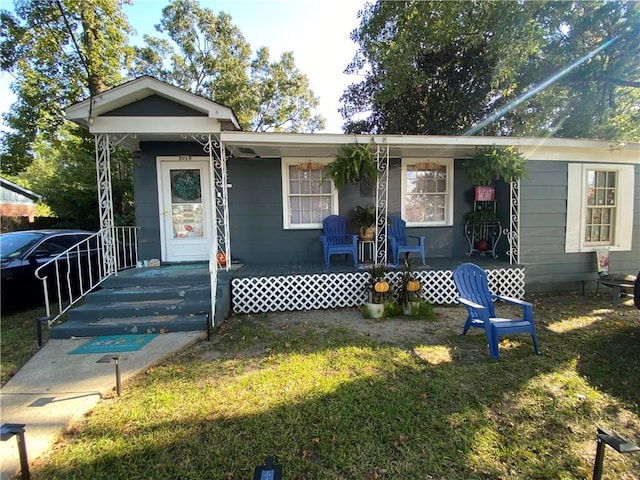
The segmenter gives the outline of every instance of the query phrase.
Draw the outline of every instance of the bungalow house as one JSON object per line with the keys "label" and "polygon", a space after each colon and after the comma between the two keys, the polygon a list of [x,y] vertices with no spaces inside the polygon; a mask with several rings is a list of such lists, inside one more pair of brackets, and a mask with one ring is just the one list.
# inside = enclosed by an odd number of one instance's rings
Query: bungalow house
{"label": "bungalow house", "polygon": [[[261,133],[241,131],[232,109],[147,76],[127,82],[66,109],[67,118],[88,129],[95,136],[102,228],[112,227],[109,160],[113,146],[125,147],[132,150],[139,258],[175,262],[210,262],[215,266],[216,254],[223,264],[220,274],[234,272],[235,261],[245,265],[317,265],[317,272],[304,272],[304,288],[318,288],[298,304],[290,298],[301,287],[300,280],[282,281],[282,275],[296,275],[295,271],[275,273],[270,284],[261,273],[243,277],[239,273],[231,282],[234,312],[301,309],[359,304],[361,297],[350,295],[350,282],[364,282],[364,271],[325,271],[321,241],[322,219],[331,213],[350,218],[355,205],[377,204],[379,219],[393,214],[406,218],[409,233],[426,237],[427,264],[422,274],[434,285],[429,297],[438,304],[456,301],[449,274],[462,261],[484,262],[495,271],[503,292],[522,297],[526,292],[560,292],[595,287],[595,248],[605,246],[610,248],[610,271],[634,273],[640,269],[640,144],[575,139],[462,136],[421,136]],[[473,208],[473,187],[464,175],[464,161],[472,157],[478,146],[514,146],[527,157],[528,177],[497,184],[495,209],[501,222],[493,233],[495,257],[476,251],[465,215]],[[349,185],[338,192],[328,180],[323,187],[324,170],[344,144],[373,142],[381,175],[377,185]],[[384,222],[380,222],[374,251],[378,261],[386,261]],[[418,197],[412,187],[415,171],[432,178]],[[346,297],[342,303],[326,303],[327,297]],[[414,215],[409,206],[418,203],[421,215]],[[254,298],[260,295],[271,297],[262,302]]]}

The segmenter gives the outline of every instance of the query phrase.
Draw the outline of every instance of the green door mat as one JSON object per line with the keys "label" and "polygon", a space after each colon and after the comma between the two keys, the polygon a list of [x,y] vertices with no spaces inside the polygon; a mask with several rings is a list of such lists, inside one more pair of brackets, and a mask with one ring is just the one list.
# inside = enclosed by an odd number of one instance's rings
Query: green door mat
{"label": "green door mat", "polygon": [[151,334],[137,335],[132,334],[128,335],[122,335],[100,336],[93,339],[69,353],[72,354],[114,353],[119,352],[127,352],[139,350],[155,338],[158,334]]}

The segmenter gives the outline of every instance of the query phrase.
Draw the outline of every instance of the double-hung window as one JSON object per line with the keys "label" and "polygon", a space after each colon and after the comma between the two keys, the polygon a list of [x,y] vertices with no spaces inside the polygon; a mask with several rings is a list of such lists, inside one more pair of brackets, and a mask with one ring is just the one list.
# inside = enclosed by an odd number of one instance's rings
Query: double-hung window
{"label": "double-hung window", "polygon": [[322,221],[326,216],[338,213],[338,193],[329,177],[325,179],[326,169],[331,159],[286,158],[282,160],[283,204],[283,224],[285,229],[299,229],[322,228]]}
{"label": "double-hung window", "polygon": [[633,197],[634,170],[632,165],[600,164],[568,164],[568,183],[566,245],[566,252],[589,251],[599,247],[609,247],[613,250],[627,250],[631,248],[632,223],[631,212],[626,206]]}
{"label": "double-hung window", "polygon": [[435,226],[452,225],[453,207],[453,159],[403,159],[401,173],[401,214],[408,226]]}

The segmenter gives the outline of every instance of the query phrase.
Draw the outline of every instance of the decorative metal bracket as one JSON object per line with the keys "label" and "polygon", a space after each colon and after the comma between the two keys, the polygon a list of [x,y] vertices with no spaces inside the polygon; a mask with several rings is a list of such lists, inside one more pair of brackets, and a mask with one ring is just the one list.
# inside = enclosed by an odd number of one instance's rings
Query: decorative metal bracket
{"label": "decorative metal bracket", "polygon": [[376,154],[376,158],[378,174],[376,181],[376,220],[375,251],[376,253],[374,261],[376,265],[387,263],[387,251],[386,247],[387,229],[388,192],[389,156],[389,148],[386,137],[382,139],[382,143],[377,145]]}

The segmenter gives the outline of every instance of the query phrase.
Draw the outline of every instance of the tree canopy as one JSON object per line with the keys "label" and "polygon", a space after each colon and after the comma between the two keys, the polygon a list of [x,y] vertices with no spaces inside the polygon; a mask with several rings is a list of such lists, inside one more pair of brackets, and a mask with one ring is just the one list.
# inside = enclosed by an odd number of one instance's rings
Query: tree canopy
{"label": "tree canopy", "polygon": [[251,59],[251,48],[228,14],[203,8],[194,0],[174,0],[165,7],[157,29],[159,37],[144,36],[145,46],[134,46],[129,43],[132,30],[122,9],[125,0],[15,0],[13,12],[2,10],[0,16],[2,22],[0,50],[2,68],[16,78],[11,87],[18,100],[4,116],[5,124],[10,130],[2,134],[2,173],[21,172],[34,158],[33,143],[40,134],[55,142],[58,130],[64,121],[63,109],[69,105],[142,74],[150,75],[233,108],[241,124],[248,130],[314,131],[324,127],[324,119],[312,111],[320,103],[310,88],[308,78],[297,69],[292,53],[286,51],[278,61],[270,61],[268,49],[261,47]]}
{"label": "tree canopy", "polygon": [[[40,134],[53,142],[57,141],[57,133],[64,120],[63,109],[72,103],[122,82],[121,68],[127,65],[131,50],[127,45],[130,27],[116,0],[89,0],[80,2],[71,0],[15,0],[14,5],[15,14],[5,10],[0,11],[0,20],[2,24],[0,49],[2,69],[15,76],[11,87],[17,99],[8,112],[3,115],[5,124],[11,130],[2,133],[2,172],[18,173],[33,160],[33,143]],[[102,20],[109,17],[108,23]]]}
{"label": "tree canopy", "polygon": [[[341,112],[346,121],[345,130],[349,132],[425,134],[464,134],[481,125],[478,133],[488,135],[526,135],[639,140],[640,133],[640,4],[632,1],[583,1],[579,2],[549,1],[479,1],[457,2],[422,1],[389,2],[379,1],[366,5],[359,15],[360,24],[352,33],[352,38],[360,47],[347,72],[361,74],[364,80],[349,86],[343,95]],[[495,120],[484,125],[483,120],[498,111]]]}
{"label": "tree canopy", "polygon": [[[13,11],[0,10],[0,57],[2,69],[15,77],[11,87],[18,99],[2,117],[9,130],[2,132],[0,149],[2,174],[41,194],[56,215],[68,217],[83,226],[98,226],[94,148],[89,133],[65,123],[63,110],[68,106],[142,74],[147,74],[233,108],[243,128],[264,131],[313,131],[323,128],[324,119],[312,112],[319,102],[311,90],[308,78],[296,68],[293,56],[289,51],[273,62],[267,48],[261,48],[251,58],[251,48],[227,13],[215,13],[193,0],[174,0],[165,7],[157,29],[159,37],[144,36],[145,46],[131,46],[130,39],[132,29],[122,8],[129,0],[15,0]],[[113,180],[116,217],[131,218],[131,179],[123,175]],[[131,156],[116,151],[112,156],[112,171],[130,172]]]}
{"label": "tree canopy", "polygon": [[211,9],[201,7],[196,0],[175,0],[163,9],[162,18],[156,29],[163,37],[144,36],[145,46],[136,48],[137,55],[135,65],[131,70],[133,76],[147,74],[181,87],[186,90],[212,99],[233,109],[241,125],[245,128],[255,131],[284,131],[311,132],[323,128],[325,119],[311,112],[320,103],[311,90],[308,78],[297,69],[292,52],[285,52],[278,61],[270,62],[268,48],[261,47],[252,61],[250,47],[239,29],[233,24],[230,16],[223,12],[216,15]]}

